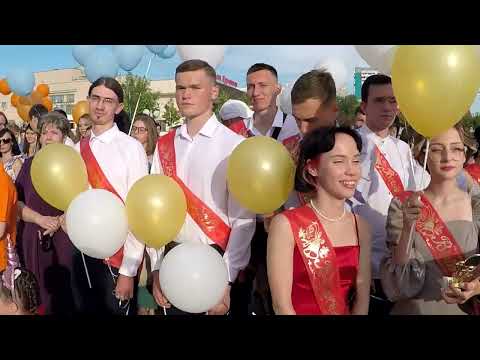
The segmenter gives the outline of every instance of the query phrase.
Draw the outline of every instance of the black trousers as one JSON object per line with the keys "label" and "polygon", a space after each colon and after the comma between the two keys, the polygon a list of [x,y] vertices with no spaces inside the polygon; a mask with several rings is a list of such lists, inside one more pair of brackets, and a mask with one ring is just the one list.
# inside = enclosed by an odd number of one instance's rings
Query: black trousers
{"label": "black trousers", "polygon": [[378,316],[384,316],[389,315],[394,303],[390,302],[384,292],[381,283],[380,279],[372,279],[375,291],[371,290],[369,309],[369,315]]}
{"label": "black trousers", "polygon": [[136,315],[137,311],[138,278],[135,276],[134,285],[134,297],[128,301],[121,302],[115,297],[114,292],[116,285],[116,280],[118,277],[118,269],[110,267],[101,260],[84,255],[86,264],[92,287],[90,289],[81,254],[78,250],[74,258],[74,266],[75,282],[80,294],[80,301],[79,312],[82,314],[105,315],[127,315],[131,316]]}
{"label": "black trousers", "polygon": [[234,317],[252,315],[253,312],[257,315],[274,315],[268,281],[266,261],[267,251],[267,242],[268,234],[265,230],[263,222],[256,222],[256,229],[251,244],[251,256],[248,267],[241,273],[232,287],[231,294],[231,315]]}

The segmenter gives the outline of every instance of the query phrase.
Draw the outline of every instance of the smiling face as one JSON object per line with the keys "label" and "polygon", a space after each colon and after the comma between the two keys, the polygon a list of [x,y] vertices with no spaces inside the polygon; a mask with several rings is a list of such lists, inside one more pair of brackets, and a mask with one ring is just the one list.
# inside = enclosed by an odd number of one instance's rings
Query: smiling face
{"label": "smiling face", "polygon": [[335,136],[335,145],[329,152],[321,154],[316,161],[309,160],[308,172],[317,179],[317,184],[324,189],[334,197],[338,199],[346,199],[352,197],[361,174],[360,165],[360,154],[355,141],[350,135],[338,132]]}
{"label": "smiling face", "polygon": [[251,101],[254,112],[261,112],[266,110],[271,107],[276,106],[276,100],[281,91],[281,88],[276,77],[269,70],[259,70],[247,75],[247,95]]}

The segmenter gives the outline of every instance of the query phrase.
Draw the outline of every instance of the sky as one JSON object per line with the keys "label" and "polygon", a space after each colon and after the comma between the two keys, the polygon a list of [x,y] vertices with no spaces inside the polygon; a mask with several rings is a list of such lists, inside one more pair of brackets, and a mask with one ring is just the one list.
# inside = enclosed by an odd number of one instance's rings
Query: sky
{"label": "sky", "polygon": [[[273,65],[279,73],[279,81],[284,85],[295,80],[300,74],[312,69],[319,62],[328,58],[340,61],[344,64],[347,70],[347,82],[346,86],[349,93],[353,93],[353,75],[355,66],[367,66],[351,45],[229,45],[226,49],[223,63],[217,67],[217,73],[237,82],[240,88],[245,87],[245,74],[249,66],[257,62],[264,62]],[[19,66],[29,69],[33,72],[74,67],[79,66],[72,55],[73,45],[0,45],[0,78],[4,78],[10,69]],[[152,62],[149,79],[153,80],[166,79],[172,79],[176,66],[182,61],[177,53],[173,58],[166,60],[155,57]],[[149,50],[145,49],[145,55],[133,73],[144,76],[150,56]],[[480,112],[480,98],[478,95],[472,107],[472,112]]]}

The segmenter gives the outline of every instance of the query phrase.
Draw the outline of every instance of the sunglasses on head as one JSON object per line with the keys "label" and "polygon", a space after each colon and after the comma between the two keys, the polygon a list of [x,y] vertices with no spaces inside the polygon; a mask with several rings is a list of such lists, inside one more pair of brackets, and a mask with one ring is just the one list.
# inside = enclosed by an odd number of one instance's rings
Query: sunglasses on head
{"label": "sunglasses on head", "polygon": [[0,142],[4,143],[2,144],[7,144],[11,143],[11,140],[13,140],[9,138],[7,139],[0,139]]}

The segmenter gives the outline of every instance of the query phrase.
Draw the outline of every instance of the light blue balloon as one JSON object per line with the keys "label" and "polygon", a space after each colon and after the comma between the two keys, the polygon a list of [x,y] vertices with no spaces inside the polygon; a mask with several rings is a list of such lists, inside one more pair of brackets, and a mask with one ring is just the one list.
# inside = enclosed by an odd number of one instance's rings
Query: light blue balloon
{"label": "light blue balloon", "polygon": [[173,57],[176,53],[176,46],[168,46],[163,52],[159,54],[159,58],[160,57],[164,59],[168,59]]}
{"label": "light blue balloon", "polygon": [[96,48],[96,46],[94,45],[77,45],[73,46],[72,54],[75,59],[80,65],[84,66],[86,61]]}
{"label": "light blue balloon", "polygon": [[114,55],[110,49],[104,48],[97,48],[88,58],[85,63],[85,73],[88,80],[92,83],[101,77],[110,77],[115,78],[118,74],[119,69]]}
{"label": "light blue balloon", "polygon": [[130,71],[134,69],[141,61],[143,57],[146,48],[142,45],[117,45],[112,47],[119,66],[126,71]]}
{"label": "light blue balloon", "polygon": [[147,47],[150,51],[156,55],[160,55],[168,46],[169,45],[147,45]]}
{"label": "light blue balloon", "polygon": [[13,92],[20,96],[28,96],[32,91],[35,85],[35,80],[33,72],[27,70],[23,68],[15,68],[7,73],[7,81],[10,88]]}

